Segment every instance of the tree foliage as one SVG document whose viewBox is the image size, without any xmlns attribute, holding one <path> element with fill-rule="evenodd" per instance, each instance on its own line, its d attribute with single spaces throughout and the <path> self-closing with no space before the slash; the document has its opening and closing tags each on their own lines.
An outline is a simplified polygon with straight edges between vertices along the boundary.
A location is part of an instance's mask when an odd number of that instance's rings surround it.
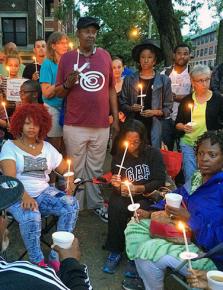
<svg viewBox="0 0 223 290">
<path fill-rule="evenodd" d="M 184 23 L 189 24 L 191 32 L 197 32 L 199 28 L 197 24 L 198 11 L 204 4 L 205 0 L 121 0 L 81 0 L 84 6 L 88 7 L 88 14 L 100 18 L 103 25 L 98 40 L 99 45 L 109 50 L 114 55 L 123 55 L 127 60 L 131 59 L 130 54 L 131 50 L 137 39 L 131 38 L 129 33 L 132 27 L 137 27 L 140 31 L 140 39 L 148 35 L 150 13 L 151 13 L 154 21 L 152 37 L 160 39 L 162 48 L 165 56 L 166 64 L 170 64 L 172 60 L 172 52 L 174 47 L 182 41 L 181 29 Z M 216 20 L 219 20 L 219 15 L 223 10 L 223 0 L 215 0 L 211 1 L 207 1 L 209 8 L 216 8 Z M 223 47 L 219 47 L 217 52 L 222 51 Z M 218 43 L 222 46 L 223 44 Z"/>
<path fill-rule="evenodd" d="M 143 38 L 148 36 L 149 24 L 149 19 L 150 13 L 147 8 L 144 0 L 136 0 L 138 1 L 128 0 L 123 1 L 121 0 L 81 0 L 84 6 L 88 7 L 88 11 L 87 14 L 96 17 L 100 18 L 102 27 L 97 40 L 97 44 L 107 49 L 113 55 L 122 55 L 127 62 L 131 61 L 131 57 L 130 53 L 132 48 L 135 44 L 139 38 Z M 133 29 L 137 29 L 139 34 L 134 38 L 132 34 Z M 153 35 L 157 34 L 155 30 L 153 30 Z"/>
</svg>

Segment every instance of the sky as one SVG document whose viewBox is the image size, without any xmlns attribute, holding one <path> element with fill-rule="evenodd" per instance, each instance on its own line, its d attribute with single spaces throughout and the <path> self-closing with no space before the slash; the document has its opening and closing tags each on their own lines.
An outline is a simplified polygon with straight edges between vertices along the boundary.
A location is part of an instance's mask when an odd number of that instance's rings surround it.
<svg viewBox="0 0 223 290">
<path fill-rule="evenodd" d="M 207 1 L 203 1 L 205 2 L 203 6 L 199 11 L 198 18 L 198 24 L 201 29 L 204 29 L 210 26 L 215 21 L 219 21 L 215 16 L 215 11 L 213 9 L 211 10 L 208 8 Z M 189 25 L 185 25 L 182 30 L 182 34 L 185 35 L 189 33 Z"/>
</svg>

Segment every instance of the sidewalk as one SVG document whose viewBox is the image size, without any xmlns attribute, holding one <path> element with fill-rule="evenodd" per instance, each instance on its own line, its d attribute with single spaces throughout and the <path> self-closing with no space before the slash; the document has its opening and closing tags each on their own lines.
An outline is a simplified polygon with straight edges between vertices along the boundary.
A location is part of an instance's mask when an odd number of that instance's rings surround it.
<svg viewBox="0 0 223 290">
<path fill-rule="evenodd" d="M 94 214 L 93 210 L 85 210 L 80 213 L 76 228 L 74 233 L 79 240 L 81 252 L 82 253 L 81 262 L 87 265 L 88 267 L 90 279 L 94 290 L 121 290 L 121 283 L 124 278 L 123 275 L 124 269 L 126 262 L 126 258 L 124 258 L 118 267 L 117 272 L 113 275 L 102 273 L 102 267 L 108 254 L 107 251 L 103 250 L 103 245 L 105 241 L 106 237 L 107 229 L 107 224 L 100 220 L 98 216 Z M 24 249 L 23 243 L 20 236 L 18 224 L 14 222 L 14 223 L 10 228 L 10 243 L 9 247 L 7 251 L 7 255 L 8 261 L 17 260 L 19 256 L 23 253 Z M 104 172 L 109 171 L 111 158 L 108 152 L 104 168 Z M 105 187 L 103 193 L 107 198 L 110 193 L 111 189 L 109 187 Z M 49 249 L 44 245 L 42 245 L 43 250 L 46 258 L 48 257 Z M 51 243 L 51 234 L 55 231 L 55 227 L 47 236 L 47 240 Z M 29 257 L 25 256 L 24 260 L 27 260 Z"/>
</svg>

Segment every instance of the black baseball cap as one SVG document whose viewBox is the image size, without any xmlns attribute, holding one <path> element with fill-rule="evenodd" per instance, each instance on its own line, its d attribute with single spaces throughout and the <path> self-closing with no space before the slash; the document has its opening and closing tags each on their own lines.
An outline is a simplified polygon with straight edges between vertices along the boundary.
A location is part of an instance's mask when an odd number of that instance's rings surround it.
<svg viewBox="0 0 223 290">
<path fill-rule="evenodd" d="M 17 179 L 13 177 L 0 175 L 0 211 L 7 209 L 9 207 L 18 201 L 20 201 L 22 198 L 24 192 L 24 188 L 22 183 Z"/>
<path fill-rule="evenodd" d="M 85 17 L 80 17 L 77 23 L 77 29 L 85 28 L 89 26 L 95 26 L 98 31 L 100 28 L 99 21 L 100 20 L 94 17 L 88 16 Z"/>
</svg>

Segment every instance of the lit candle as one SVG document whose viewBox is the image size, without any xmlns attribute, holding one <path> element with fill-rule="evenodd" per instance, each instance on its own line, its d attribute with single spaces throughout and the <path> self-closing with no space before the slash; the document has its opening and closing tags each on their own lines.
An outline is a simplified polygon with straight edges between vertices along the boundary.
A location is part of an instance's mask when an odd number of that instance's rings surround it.
<svg viewBox="0 0 223 290">
<path fill-rule="evenodd" d="M 6 119 L 8 123 L 8 125 L 9 123 L 10 125 L 9 120 L 8 114 L 6 108 L 6 103 L 4 102 L 0 103 L 2 104 L 6 117 Z"/>
<path fill-rule="evenodd" d="M 35 65 L 35 71 L 37 72 L 38 71 L 37 66 L 37 60 L 35 56 L 33 56 L 33 58 Z"/>
<path fill-rule="evenodd" d="M 121 164 L 119 168 L 118 174 L 120 177 L 121 173 L 121 169 L 122 170 L 125 158 L 128 148 L 128 142 L 126 141 L 125 143 L 124 141 L 125 149 L 122 159 Z"/>
<path fill-rule="evenodd" d="M 69 185 L 70 174 L 71 160 L 70 159 L 67 159 L 68 170 L 67 171 L 67 186 L 66 187 L 68 191 Z"/>
<path fill-rule="evenodd" d="M 124 182 L 124 183 L 127 187 L 129 195 L 132 205 L 135 205 L 132 195 L 130 188 L 130 184 L 132 184 L 127 180 L 125 181 Z M 138 215 L 137 216 L 137 212 L 135 209 L 134 213 L 135 211 L 135 218 L 137 222 L 139 222 Z"/>
<path fill-rule="evenodd" d="M 72 44 L 74 43 L 70 42 L 69 43 L 70 50 L 72 50 L 74 45 Z"/>
<path fill-rule="evenodd" d="M 139 84 L 138 86 L 140 90 L 140 95 L 142 95 L 142 91 L 143 87 L 142 84 Z"/>
<path fill-rule="evenodd" d="M 70 173 L 71 161 L 72 160 L 68 159 L 67 158 L 68 170 L 67 172 Z"/>
<path fill-rule="evenodd" d="M 185 228 L 184 224 L 181 222 L 179 222 L 178 225 L 179 229 L 182 230 L 183 235 L 185 244 L 186 252 L 190 253 L 189 252 L 188 242 L 187 240 Z M 190 270 L 192 270 L 191 260 L 189 258 L 188 260 L 188 265 Z"/>
<path fill-rule="evenodd" d="M 6 70 L 8 71 L 8 76 L 10 79 L 10 67 L 8 66 L 6 66 Z"/>
<path fill-rule="evenodd" d="M 188 106 L 191 112 L 191 127 L 192 125 L 192 114 L 193 104 L 188 104 Z"/>
</svg>

